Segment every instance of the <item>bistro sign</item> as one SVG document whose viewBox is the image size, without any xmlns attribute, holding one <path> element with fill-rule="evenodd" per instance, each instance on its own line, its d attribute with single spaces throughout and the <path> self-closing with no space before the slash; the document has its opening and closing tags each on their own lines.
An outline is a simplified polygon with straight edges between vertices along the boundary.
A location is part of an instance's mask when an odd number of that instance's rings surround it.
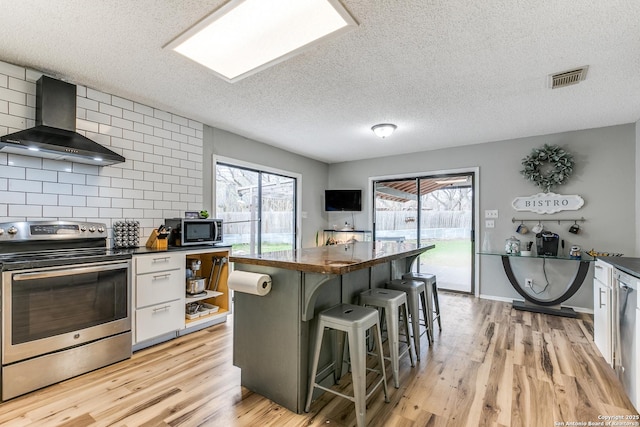
<svg viewBox="0 0 640 427">
<path fill-rule="evenodd" d="M 542 214 L 549 214 L 569 210 L 578 210 L 584 205 L 584 201 L 580 195 L 562 195 L 549 192 L 547 193 L 540 193 L 530 196 L 516 197 L 512 203 L 513 208 L 518 211 L 529 211 Z"/>
</svg>

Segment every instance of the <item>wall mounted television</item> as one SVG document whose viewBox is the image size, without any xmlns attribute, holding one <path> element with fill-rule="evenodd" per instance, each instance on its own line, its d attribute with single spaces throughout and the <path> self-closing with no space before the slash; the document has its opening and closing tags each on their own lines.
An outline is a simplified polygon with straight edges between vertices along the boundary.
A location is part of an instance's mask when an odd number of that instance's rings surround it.
<svg viewBox="0 0 640 427">
<path fill-rule="evenodd" d="M 325 190 L 325 211 L 362 211 L 362 190 Z"/>
</svg>

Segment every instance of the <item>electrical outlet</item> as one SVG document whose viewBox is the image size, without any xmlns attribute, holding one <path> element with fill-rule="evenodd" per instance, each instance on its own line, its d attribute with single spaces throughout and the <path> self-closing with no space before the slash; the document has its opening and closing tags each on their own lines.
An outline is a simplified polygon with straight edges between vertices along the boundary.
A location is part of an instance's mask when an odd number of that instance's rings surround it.
<svg viewBox="0 0 640 427">
<path fill-rule="evenodd" d="M 485 210 L 485 218 L 498 218 L 498 210 Z"/>
<path fill-rule="evenodd" d="M 525 281 L 525 287 L 530 288 L 534 287 L 533 286 L 533 279 L 529 278 L 526 278 Z"/>
<path fill-rule="evenodd" d="M 495 228 L 495 220 L 485 220 L 485 228 Z"/>
</svg>

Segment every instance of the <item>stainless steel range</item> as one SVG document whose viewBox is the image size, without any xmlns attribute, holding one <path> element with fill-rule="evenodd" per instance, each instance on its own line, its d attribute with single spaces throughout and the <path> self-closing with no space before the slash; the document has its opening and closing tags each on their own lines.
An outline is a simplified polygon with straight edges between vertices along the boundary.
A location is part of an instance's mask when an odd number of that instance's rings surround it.
<svg viewBox="0 0 640 427">
<path fill-rule="evenodd" d="M 2 309 L 0 335 L 2 356 L 1 389 L 2 400 L 6 400 L 37 389 L 130 357 L 132 352 L 130 301 L 130 281 L 131 253 L 125 250 L 111 250 L 106 247 L 106 224 L 95 223 L 52 221 L 0 223 L 0 256 Z"/>
</svg>

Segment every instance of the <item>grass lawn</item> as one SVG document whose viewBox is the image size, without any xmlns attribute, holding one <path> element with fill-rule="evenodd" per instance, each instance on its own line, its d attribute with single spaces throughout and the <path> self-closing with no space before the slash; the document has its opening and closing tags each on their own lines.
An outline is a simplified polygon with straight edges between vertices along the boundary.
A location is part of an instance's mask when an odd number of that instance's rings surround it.
<svg viewBox="0 0 640 427">
<path fill-rule="evenodd" d="M 444 240 L 442 241 L 434 241 L 428 242 L 435 244 L 435 248 L 426 252 L 426 253 L 421 256 L 421 262 L 429 264 L 451 267 L 460 267 L 469 266 L 472 254 L 472 242 L 469 240 Z"/>
</svg>

